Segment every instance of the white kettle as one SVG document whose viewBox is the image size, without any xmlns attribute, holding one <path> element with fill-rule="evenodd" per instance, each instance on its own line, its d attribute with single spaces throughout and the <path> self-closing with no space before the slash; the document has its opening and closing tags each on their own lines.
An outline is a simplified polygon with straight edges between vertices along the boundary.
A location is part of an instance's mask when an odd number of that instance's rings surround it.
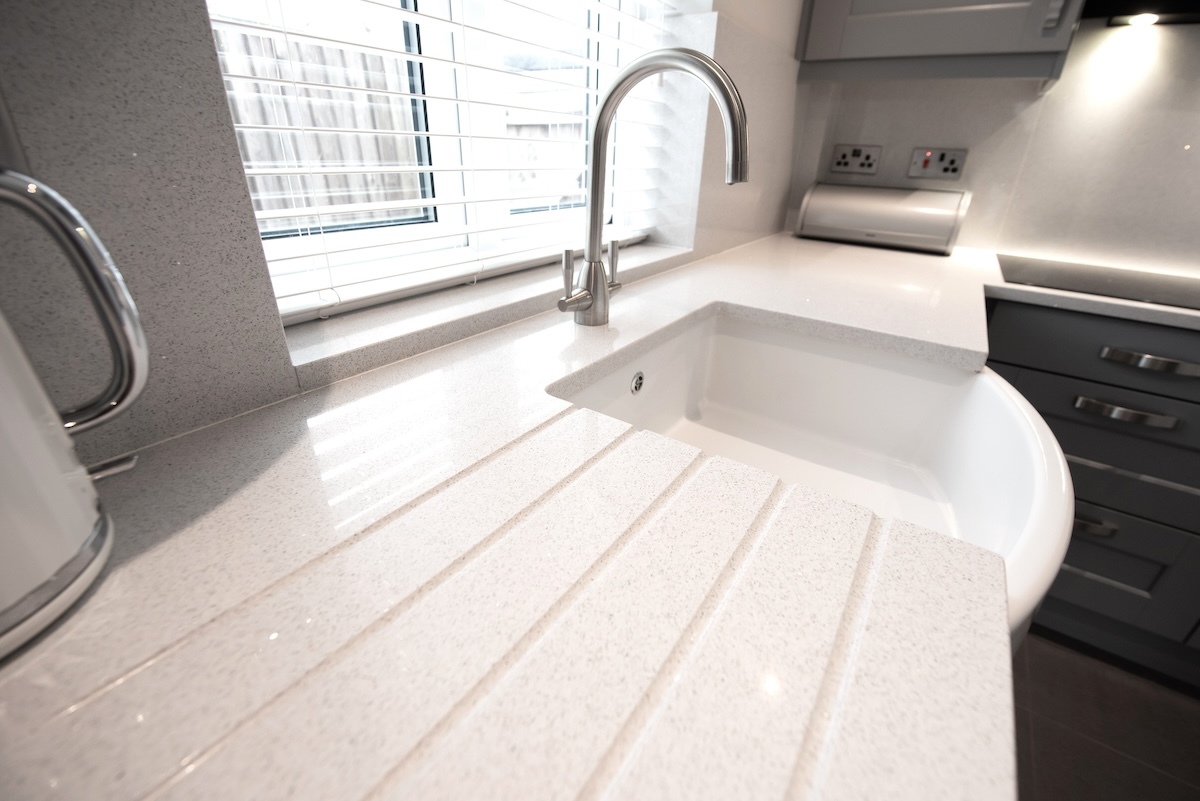
<svg viewBox="0 0 1200 801">
<path fill-rule="evenodd" d="M 7 322 L 0 314 L 0 659 L 26 642 L 70 607 L 99 574 L 112 548 L 112 525 L 100 506 L 88 472 L 77 460 L 69 434 L 97 426 L 128 408 L 142 391 L 147 377 L 148 352 L 138 313 L 117 267 L 87 222 L 62 196 L 43 183 L 17 172 L 0 168 L 0 201 L 17 206 L 35 218 L 57 241 L 79 273 L 103 323 L 113 353 L 114 375 L 104 393 L 80 407 L 61 414 L 55 410 Z"/>
</svg>

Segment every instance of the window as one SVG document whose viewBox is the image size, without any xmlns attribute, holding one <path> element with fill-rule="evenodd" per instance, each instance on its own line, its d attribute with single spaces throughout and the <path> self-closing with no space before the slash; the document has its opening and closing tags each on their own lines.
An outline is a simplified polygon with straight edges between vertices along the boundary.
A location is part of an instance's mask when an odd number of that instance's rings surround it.
<svg viewBox="0 0 1200 801">
<path fill-rule="evenodd" d="M 640 54 L 664 44 L 665 4 L 660 0 L 265 0 L 209 0 L 209 10 L 229 102 L 274 289 L 286 324 L 364 305 L 551 261 L 563 248 L 583 245 L 588 117 L 619 68 Z M 608 216 L 625 239 L 654 229 L 654 152 L 663 146 L 662 104 L 649 85 L 624 104 L 611 140 L 624 149 L 610 160 Z"/>
</svg>

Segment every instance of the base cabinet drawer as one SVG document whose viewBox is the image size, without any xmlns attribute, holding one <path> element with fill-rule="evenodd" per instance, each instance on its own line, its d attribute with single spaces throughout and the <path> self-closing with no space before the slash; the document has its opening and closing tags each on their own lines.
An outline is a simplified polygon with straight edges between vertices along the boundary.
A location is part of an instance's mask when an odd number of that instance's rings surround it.
<svg viewBox="0 0 1200 801">
<path fill-rule="evenodd" d="M 1019 391 L 1044 418 L 1066 454 L 1118 467 L 1139 474 L 1148 475 L 1186 486 L 1200 486 L 1200 404 L 1163 397 L 1010 365 L 994 364 L 993 368 Z"/>
<path fill-rule="evenodd" d="M 1134 474 L 1150 477 L 1186 489 L 1196 489 L 1195 484 L 1200 482 L 1200 452 L 1176 448 L 1117 433 L 1096 436 L 1093 430 L 1075 421 L 1047 416 L 1046 421 L 1065 454 L 1100 464 L 1109 464 Z M 1106 498 L 1089 499 L 1107 503 Z"/>
<path fill-rule="evenodd" d="M 1200 452 L 1200 404 L 1026 368 L 1019 368 L 1001 373 L 1044 416 L 1059 417 L 1095 428 L 1099 436 L 1109 432 L 1135 437 Z"/>
<path fill-rule="evenodd" d="M 1000 301 L 994 306 L 989 323 L 989 357 L 999 361 L 1200 403 L 1200 331 L 1191 330 L 1026 304 Z"/>
<path fill-rule="evenodd" d="M 1076 522 L 1067 556 L 1059 575 L 1050 591 L 1050 595 L 1177 642 L 1186 642 L 1200 620 L 1200 537 L 1169 527 L 1086 502 L 1076 501 Z"/>
<path fill-rule="evenodd" d="M 1137 475 L 1127 470 L 1104 463 L 1068 454 L 1067 459 L 1077 500 L 1094 503 L 1195 534 L 1200 534 L 1200 490 L 1143 475 Z"/>
</svg>

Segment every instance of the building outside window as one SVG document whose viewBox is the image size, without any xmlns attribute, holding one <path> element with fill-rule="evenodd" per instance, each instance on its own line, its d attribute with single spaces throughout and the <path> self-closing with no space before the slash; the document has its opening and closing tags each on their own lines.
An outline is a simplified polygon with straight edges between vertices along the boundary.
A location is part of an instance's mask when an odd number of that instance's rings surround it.
<svg viewBox="0 0 1200 801">
<path fill-rule="evenodd" d="M 209 0 L 208 5 L 227 94 L 274 289 L 285 324 L 548 262 L 565 248 L 582 246 L 589 116 L 620 67 L 645 51 L 664 45 L 664 22 L 670 7 L 656 0 L 282 0 Z M 607 217 L 623 239 L 653 231 L 655 153 L 664 147 L 661 102 L 648 85 L 618 119 L 608 180 Z"/>
</svg>

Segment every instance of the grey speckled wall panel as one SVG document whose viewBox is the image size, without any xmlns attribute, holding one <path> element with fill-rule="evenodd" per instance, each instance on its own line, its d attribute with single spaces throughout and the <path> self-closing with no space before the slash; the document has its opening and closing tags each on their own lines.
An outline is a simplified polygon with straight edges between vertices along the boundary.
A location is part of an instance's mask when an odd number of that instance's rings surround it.
<svg viewBox="0 0 1200 801">
<path fill-rule="evenodd" d="M 1195 208 L 1200 207 L 1200 161 L 1200 25 L 1107 28 L 1103 19 L 1084 20 L 1071 46 L 1061 79 L 1042 96 L 1037 81 L 1017 79 L 910 80 L 847 82 L 838 85 L 839 96 L 828 113 L 820 84 L 808 84 L 810 97 L 799 113 L 801 121 L 832 114 L 833 122 L 824 136 L 806 136 L 797 144 L 791 205 L 794 210 L 813 179 L 800 165 L 819 164 L 818 180 L 847 184 L 973 190 L 974 197 L 958 243 L 1049 259 L 1162 270 L 1200 276 Z M 954 182 L 906 178 L 912 149 L 919 146 L 970 148 L 963 180 Z M 877 176 L 833 174 L 828 170 L 834 144 L 882 144 L 884 150 Z"/>
<path fill-rule="evenodd" d="M 1008 203 L 1018 177 L 1020 164 L 1040 112 L 1037 82 L 1026 79 L 957 79 L 953 80 L 904 80 L 846 83 L 842 88 L 835 127 L 821 151 L 822 180 L 840 184 L 889 186 L 939 190 L 972 190 L 973 198 L 957 244 L 994 249 Z M 908 179 L 907 171 L 914 148 L 927 147 L 969 147 L 966 172 L 962 180 Z M 881 144 L 884 149 L 877 175 L 868 176 L 829 173 L 833 147 L 838 144 Z"/>
<path fill-rule="evenodd" d="M 1046 95 L 999 238 L 1006 249 L 1054 260 L 1073 260 L 1133 268 L 1151 268 L 1200 277 L 1200 223 L 1196 222 L 1200 201 L 1200 26 L 1194 24 L 1104 28 L 1102 20 L 1088 20 L 1077 36 L 1060 82 Z"/>
<path fill-rule="evenodd" d="M 77 439 L 81 458 L 90 464 L 293 395 L 299 390 L 275 308 L 227 108 L 203 0 L 6 0 L 0 13 L 0 88 L 32 173 L 61 191 L 86 215 L 121 267 L 143 316 L 152 356 L 150 380 L 142 399 L 125 416 Z M 14 210 L 0 206 L 0 305 L 60 406 L 97 392 L 104 380 L 105 346 L 84 306 L 82 291 L 64 259 Z"/>
</svg>

